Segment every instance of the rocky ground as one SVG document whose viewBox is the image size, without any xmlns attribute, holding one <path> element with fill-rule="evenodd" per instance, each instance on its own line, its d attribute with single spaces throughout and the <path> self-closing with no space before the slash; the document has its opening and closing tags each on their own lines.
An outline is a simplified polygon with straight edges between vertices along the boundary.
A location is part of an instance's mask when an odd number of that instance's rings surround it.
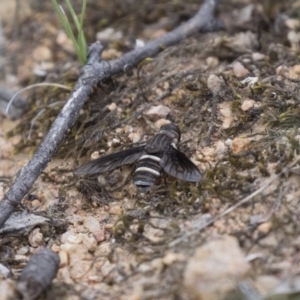
<svg viewBox="0 0 300 300">
<path fill-rule="evenodd" d="M 5 299 L 16 299 L 15 281 L 32 254 L 42 247 L 47 247 L 58 253 L 61 261 L 56 279 L 41 299 L 298 299 L 300 290 L 299 183 L 300 98 L 299 94 L 300 64 L 299 57 L 300 25 L 299 16 L 300 2 L 264 1 L 230 1 L 219 4 L 218 14 L 228 28 L 221 32 L 195 35 L 164 51 L 135 70 L 104 83 L 95 90 L 76 123 L 69 132 L 55 157 L 24 199 L 20 211 L 43 216 L 43 221 L 15 232 L 2 232 L 0 242 L 1 273 L 0 290 Z M 8 1 L 2 0 L 0 14 L 3 30 L 3 41 L 1 83 L 5 88 L 24 87 L 34 83 L 53 82 L 65 85 L 66 89 L 47 87 L 33 89 L 22 94 L 30 109 L 21 119 L 13 121 L 0 115 L 0 199 L 4 195 L 20 167 L 26 163 L 47 132 L 78 76 L 80 68 L 70 41 L 62 30 L 50 3 L 42 4 L 38 1 L 21 2 L 18 10 Z M 192 1 L 158 1 L 154 4 L 118 1 L 90 1 L 85 22 L 88 41 L 100 40 L 105 44 L 104 59 L 116 58 L 134 47 L 136 39 L 147 41 L 162 35 L 186 20 L 198 10 L 199 4 Z M 79 165 L 103 154 L 115 152 L 147 140 L 171 117 L 182 131 L 180 148 L 201 170 L 204 178 L 197 184 L 167 178 L 167 186 L 162 179 L 149 193 L 139 193 L 131 180 L 133 166 L 125 166 L 108 174 L 82 177 L 72 174 Z"/>
</svg>

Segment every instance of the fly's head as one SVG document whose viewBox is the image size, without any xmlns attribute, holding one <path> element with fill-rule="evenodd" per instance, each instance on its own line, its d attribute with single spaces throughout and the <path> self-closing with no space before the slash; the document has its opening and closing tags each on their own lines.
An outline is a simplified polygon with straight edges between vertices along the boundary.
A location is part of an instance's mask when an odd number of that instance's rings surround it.
<svg viewBox="0 0 300 300">
<path fill-rule="evenodd" d="M 173 123 L 168 123 L 170 124 L 166 124 L 162 126 L 161 127 L 159 133 L 164 134 L 170 137 L 175 145 L 179 142 L 181 137 L 181 133 L 178 127 L 178 126 Z"/>
</svg>

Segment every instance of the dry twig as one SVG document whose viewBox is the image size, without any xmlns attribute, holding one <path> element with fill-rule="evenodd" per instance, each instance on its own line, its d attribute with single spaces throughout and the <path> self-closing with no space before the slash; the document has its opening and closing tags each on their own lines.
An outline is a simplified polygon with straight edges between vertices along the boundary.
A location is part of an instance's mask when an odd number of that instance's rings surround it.
<svg viewBox="0 0 300 300">
<path fill-rule="evenodd" d="M 0 203 L 0 228 L 17 206 L 29 190 L 38 177 L 45 168 L 55 152 L 68 129 L 72 126 L 79 114 L 81 108 L 91 93 L 94 86 L 113 75 L 118 74 L 128 67 L 133 67 L 138 65 L 141 61 L 147 57 L 151 57 L 160 52 L 163 48 L 177 43 L 193 33 L 200 31 L 206 32 L 223 28 L 223 24 L 219 21 L 214 19 L 214 14 L 216 7 L 220 0 L 205 0 L 202 6 L 195 16 L 185 23 L 162 37 L 148 43 L 143 48 L 139 48 L 128 53 L 118 59 L 108 62 L 104 61 L 99 58 L 103 48 L 100 43 L 95 43 L 90 46 L 87 63 L 82 70 L 81 74 L 68 100 L 54 122 L 46 137 L 28 164 L 18 172 L 15 181 Z"/>
<path fill-rule="evenodd" d="M 56 253 L 49 249 L 43 248 L 33 255 L 30 260 L 26 266 L 23 270 L 17 284 L 17 290 L 22 294 L 25 299 L 36 299 L 41 293 L 45 291 L 55 277 L 57 273 L 59 266 L 60 261 L 59 257 Z"/>
</svg>

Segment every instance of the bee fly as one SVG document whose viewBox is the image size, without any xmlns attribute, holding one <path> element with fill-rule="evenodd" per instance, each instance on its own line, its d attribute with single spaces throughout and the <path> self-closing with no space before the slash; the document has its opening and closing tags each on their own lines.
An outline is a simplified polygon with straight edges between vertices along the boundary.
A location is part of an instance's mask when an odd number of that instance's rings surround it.
<svg viewBox="0 0 300 300">
<path fill-rule="evenodd" d="M 162 170 L 169 175 L 182 180 L 190 182 L 198 182 L 201 178 L 201 174 L 199 170 L 191 160 L 178 150 L 176 146 L 180 140 L 181 134 L 178 126 L 173 123 L 170 123 L 162 126 L 157 134 L 147 141 L 144 145 L 115 153 L 95 159 L 80 167 L 75 172 L 76 175 L 84 175 L 111 171 L 123 165 L 130 164 L 137 162 L 133 181 L 136 186 L 143 190 L 149 190 L 152 185 L 154 184 L 156 179 L 160 174 Z"/>
</svg>

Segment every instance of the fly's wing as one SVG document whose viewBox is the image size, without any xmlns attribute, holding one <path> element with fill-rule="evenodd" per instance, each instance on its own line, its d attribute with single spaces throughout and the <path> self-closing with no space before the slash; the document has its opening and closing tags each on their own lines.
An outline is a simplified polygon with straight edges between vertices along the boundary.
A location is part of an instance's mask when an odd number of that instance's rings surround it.
<svg viewBox="0 0 300 300">
<path fill-rule="evenodd" d="M 188 158 L 182 153 L 176 149 L 171 145 L 164 153 L 160 161 L 160 165 L 166 173 L 172 176 L 185 181 L 192 182 L 197 182 L 201 180 L 201 174 L 197 166 Z"/>
<path fill-rule="evenodd" d="M 111 154 L 91 161 L 79 167 L 75 172 L 76 175 L 84 175 L 97 173 L 101 173 L 113 170 L 123 165 L 130 164 L 136 161 L 140 156 L 145 146 L 137 147 L 130 149 Z"/>
</svg>

